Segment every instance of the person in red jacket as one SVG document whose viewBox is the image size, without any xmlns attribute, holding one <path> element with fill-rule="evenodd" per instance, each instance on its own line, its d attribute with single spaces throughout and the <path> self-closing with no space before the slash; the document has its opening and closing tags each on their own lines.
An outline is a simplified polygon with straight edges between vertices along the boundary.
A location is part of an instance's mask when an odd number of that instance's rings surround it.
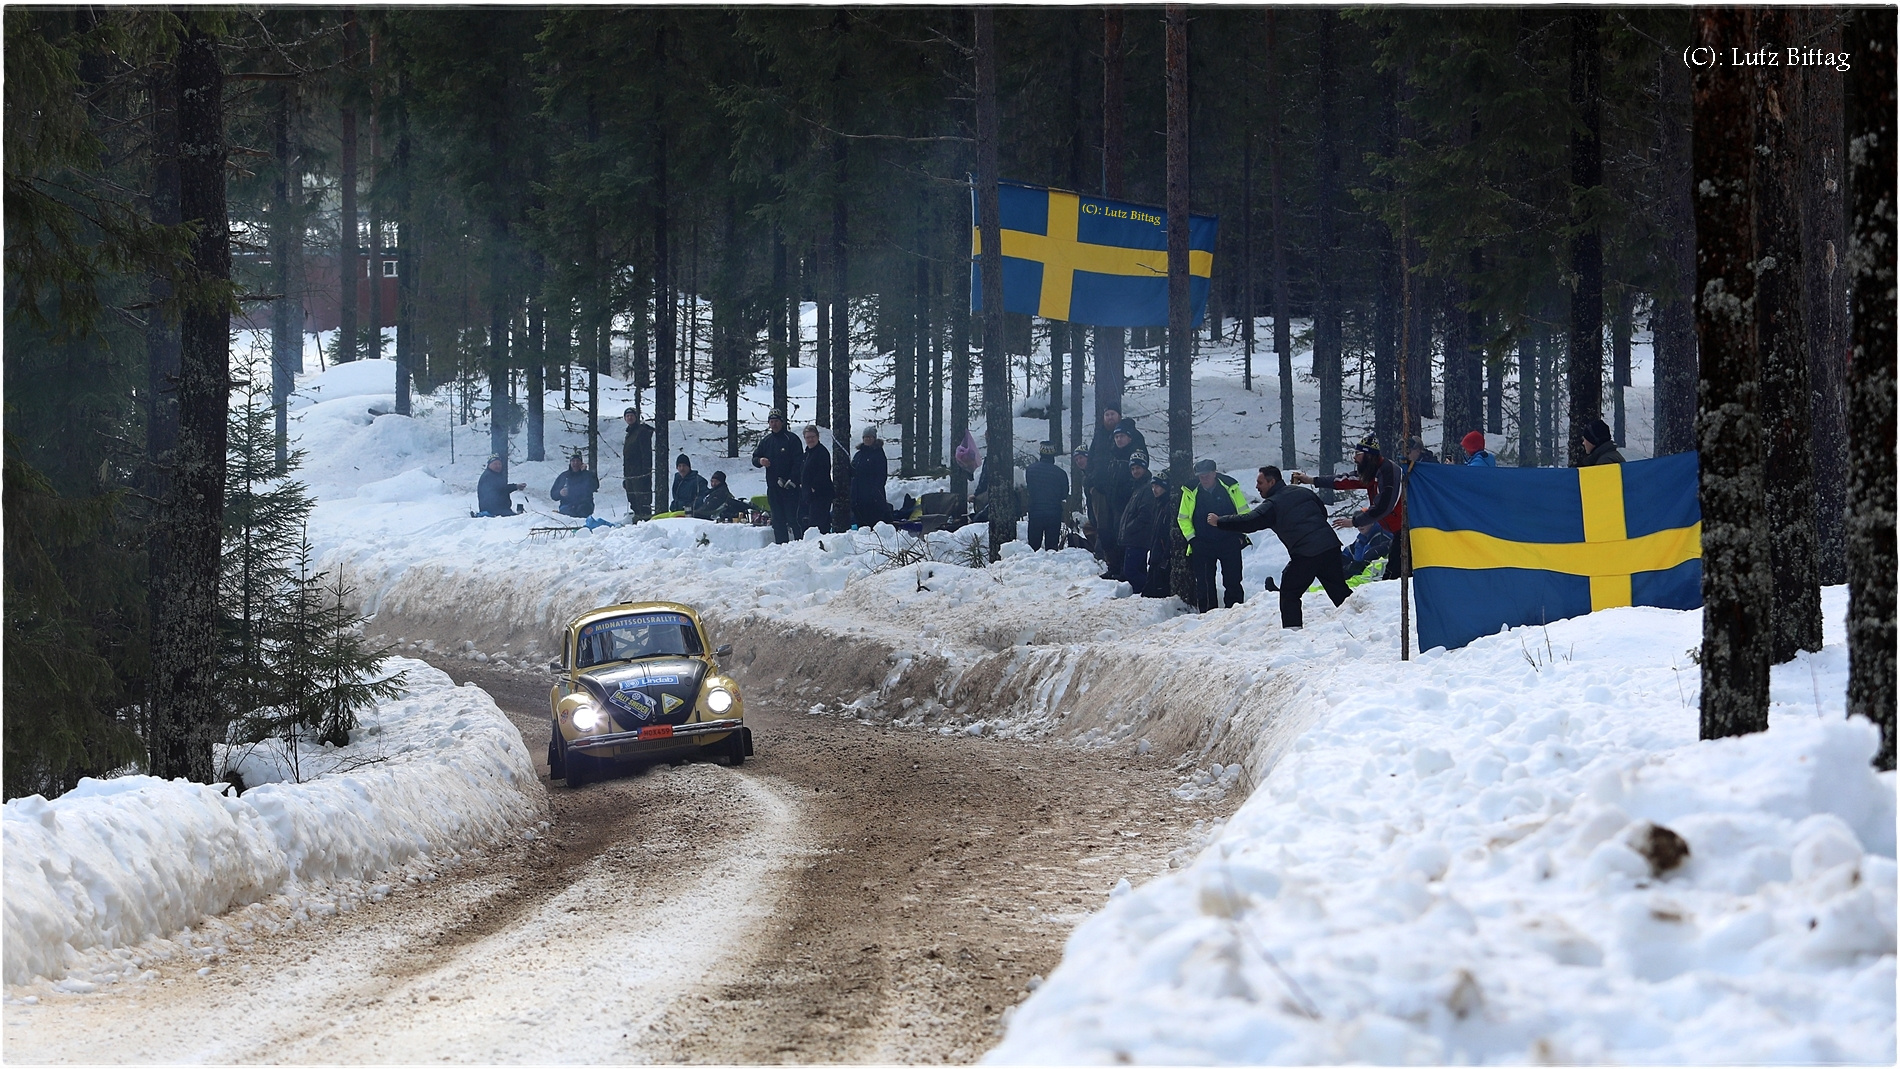
<svg viewBox="0 0 1900 1069">
<path fill-rule="evenodd" d="M 1345 574 L 1349 578 L 1362 572 L 1373 561 L 1387 556 L 1402 525 L 1401 473 L 1397 464 L 1383 456 L 1377 437 L 1368 434 L 1354 445 L 1354 471 L 1348 475 L 1312 477 L 1301 472 L 1289 473 L 1290 482 L 1332 490 L 1365 490 L 1368 495 L 1368 506 L 1348 519 L 1335 519 L 1332 526 L 1342 529 L 1350 526 L 1358 532 L 1355 541 L 1341 550 Z"/>
</svg>

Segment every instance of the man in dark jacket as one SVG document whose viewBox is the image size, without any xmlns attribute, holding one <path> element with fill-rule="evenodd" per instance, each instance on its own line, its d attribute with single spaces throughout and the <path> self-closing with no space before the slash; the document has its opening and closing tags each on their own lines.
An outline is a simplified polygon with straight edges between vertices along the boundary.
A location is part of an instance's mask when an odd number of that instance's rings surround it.
<svg viewBox="0 0 1900 1069">
<path fill-rule="evenodd" d="M 768 500 L 775 541 L 781 545 L 791 540 L 790 531 L 797 519 L 799 502 L 799 478 L 803 452 L 796 437 L 787 430 L 783 410 L 772 409 L 768 418 L 768 431 L 755 448 L 751 458 L 755 467 L 764 468 Z"/>
<path fill-rule="evenodd" d="M 732 494 L 727 484 L 727 479 L 724 471 L 714 471 L 707 491 L 691 514 L 698 518 L 722 521 L 733 519 L 743 511 L 744 507 Z"/>
<path fill-rule="evenodd" d="M 862 433 L 860 442 L 852 458 L 850 492 L 852 519 L 857 526 L 867 527 L 890 520 L 891 512 L 886 489 L 889 471 L 888 458 L 875 426 L 867 426 Z"/>
<path fill-rule="evenodd" d="M 1346 582 L 1338 538 L 1329 525 L 1324 504 L 1313 490 L 1286 485 L 1277 466 L 1260 467 L 1255 487 L 1262 497 L 1261 503 L 1245 514 L 1225 517 L 1210 513 L 1206 518 L 1209 525 L 1226 531 L 1249 532 L 1271 529 L 1282 542 L 1290 558 L 1278 584 L 1283 628 L 1296 629 L 1303 626 L 1302 596 L 1314 578 L 1318 578 L 1336 607 L 1352 593 Z"/>
<path fill-rule="evenodd" d="M 1403 521 L 1403 508 L 1399 492 L 1402 476 L 1397 463 L 1383 457 L 1377 438 L 1368 434 L 1354 446 L 1354 472 L 1349 475 L 1312 477 L 1300 472 L 1290 473 L 1289 480 L 1296 484 L 1307 484 L 1330 490 L 1365 490 L 1368 494 L 1368 507 L 1349 518 L 1332 521 L 1335 528 L 1353 527 L 1357 532 L 1354 544 L 1341 550 L 1345 573 L 1349 577 L 1359 574 L 1374 560 L 1388 555 Z"/>
<path fill-rule="evenodd" d="M 1164 474 L 1151 474 L 1149 491 L 1156 504 L 1148 546 L 1145 585 L 1141 592 L 1142 596 L 1150 598 L 1166 598 L 1172 596 L 1171 566 L 1173 553 L 1173 534 L 1176 528 L 1173 512 L 1169 508 L 1169 498 L 1172 488 Z"/>
<path fill-rule="evenodd" d="M 569 468 L 558 475 L 551 488 L 550 495 L 558 504 L 558 512 L 569 517 L 583 518 L 592 516 L 594 509 L 594 496 L 600 486 L 596 474 L 586 468 L 584 455 L 577 450 L 570 457 Z"/>
<path fill-rule="evenodd" d="M 1596 418 L 1587 423 L 1581 433 L 1587 452 L 1578 463 L 1579 467 L 1606 464 L 1620 464 L 1625 462 L 1612 439 L 1611 430 L 1601 418 Z"/>
<path fill-rule="evenodd" d="M 692 469 L 690 459 L 683 453 L 676 458 L 676 471 L 671 488 L 670 511 L 689 513 L 696 509 L 708 490 L 706 480 Z"/>
<path fill-rule="evenodd" d="M 1106 565 L 1105 546 L 1109 538 L 1102 533 L 1102 526 L 1107 523 L 1105 499 L 1095 483 L 1089 446 L 1077 446 L 1072 454 L 1072 468 L 1074 472 L 1075 487 L 1080 493 L 1083 503 L 1084 520 L 1083 531 L 1092 553 Z"/>
<path fill-rule="evenodd" d="M 1188 540 L 1189 562 L 1194 572 L 1197 610 L 1204 612 L 1220 605 L 1215 588 L 1215 566 L 1219 565 L 1226 607 L 1243 603 L 1241 551 L 1243 547 L 1241 534 L 1208 524 L 1209 516 L 1235 515 L 1246 508 L 1244 493 L 1234 479 L 1218 472 L 1214 460 L 1204 459 L 1196 463 L 1197 482 L 1183 488 L 1177 516 L 1179 527 Z"/>
<path fill-rule="evenodd" d="M 1069 492 L 1069 477 L 1054 463 L 1058 447 L 1054 441 L 1043 441 L 1040 446 L 1038 460 L 1025 468 L 1025 485 L 1028 508 L 1028 543 L 1032 550 L 1057 550 L 1061 548 L 1062 511 Z"/>
<path fill-rule="evenodd" d="M 1146 452 L 1135 451 L 1130 458 L 1131 495 L 1122 515 L 1118 538 L 1124 554 L 1121 573 L 1135 595 L 1143 593 L 1149 574 L 1149 558 L 1159 503 L 1153 491 Z"/>
<path fill-rule="evenodd" d="M 653 427 L 638 419 L 634 407 L 628 407 L 623 412 L 626 430 L 623 452 L 623 487 L 627 495 L 632 516 L 636 520 L 650 516 L 653 505 L 652 483 L 653 479 L 652 443 L 655 431 Z"/>
<path fill-rule="evenodd" d="M 803 432 L 805 446 L 800 469 L 797 517 L 794 537 L 802 539 L 808 529 L 815 526 L 822 534 L 829 531 L 829 521 L 835 488 L 832 476 L 832 462 L 830 452 L 820 442 L 820 433 L 817 427 L 808 425 Z"/>
<path fill-rule="evenodd" d="M 509 495 L 516 490 L 527 490 L 527 483 L 507 483 L 504 471 L 504 458 L 498 454 L 491 455 L 478 483 L 478 517 L 489 518 L 516 514 Z"/>
</svg>

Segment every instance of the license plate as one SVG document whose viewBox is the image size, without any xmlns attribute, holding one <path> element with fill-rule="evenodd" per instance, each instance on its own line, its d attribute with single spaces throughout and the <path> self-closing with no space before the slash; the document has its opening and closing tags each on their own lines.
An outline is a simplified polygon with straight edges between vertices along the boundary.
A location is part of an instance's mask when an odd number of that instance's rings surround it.
<svg viewBox="0 0 1900 1069">
<path fill-rule="evenodd" d="M 674 733 L 673 725 L 663 725 L 647 726 L 640 729 L 638 738 L 642 741 L 672 737 Z"/>
</svg>

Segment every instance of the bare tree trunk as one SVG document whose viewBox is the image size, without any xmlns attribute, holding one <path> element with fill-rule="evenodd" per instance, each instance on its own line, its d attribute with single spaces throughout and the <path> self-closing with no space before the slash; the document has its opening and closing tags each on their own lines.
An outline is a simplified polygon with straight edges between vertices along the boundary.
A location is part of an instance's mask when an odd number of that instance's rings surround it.
<svg viewBox="0 0 1900 1069">
<path fill-rule="evenodd" d="M 1659 76 L 1658 134 L 1659 138 L 1658 197 L 1663 206 L 1663 270 L 1667 284 L 1659 294 L 1652 317 L 1655 437 L 1653 451 L 1658 456 L 1687 451 L 1696 447 L 1695 421 L 1697 370 L 1695 307 L 1696 263 L 1690 129 L 1690 72 L 1676 57 L 1661 56 Z M 1691 14 L 1685 8 L 1678 15 L 1687 22 Z"/>
<path fill-rule="evenodd" d="M 834 305 L 830 294 L 822 291 L 827 279 L 824 271 L 813 273 L 813 291 L 817 309 L 817 335 L 814 361 L 815 377 L 815 423 L 821 426 L 830 426 L 830 387 L 833 322 Z"/>
<path fill-rule="evenodd" d="M 1849 460 L 1845 397 L 1849 347 L 1846 319 L 1847 273 L 1841 269 L 1846 246 L 1845 179 L 1843 172 L 1843 78 L 1835 71 L 1818 66 L 1802 67 L 1802 246 L 1804 251 L 1803 318 L 1807 328 L 1814 431 L 1819 579 L 1824 586 L 1842 583 L 1846 578 L 1845 508 Z M 1841 52 L 1840 8 L 1797 8 L 1798 36 L 1826 52 Z"/>
<path fill-rule="evenodd" d="M 1337 16 L 1332 9 L 1321 9 L 1318 16 L 1319 106 L 1316 166 L 1318 190 L 1318 247 L 1314 253 L 1315 273 L 1319 291 L 1313 331 L 1313 370 L 1320 387 L 1319 468 L 1323 475 L 1331 472 L 1340 455 L 1343 435 L 1342 424 L 1343 368 L 1341 358 L 1339 273 L 1337 258 L 1338 232 L 1335 189 L 1338 184 L 1338 146 L 1334 121 L 1338 92 L 1338 63 L 1336 43 Z"/>
<path fill-rule="evenodd" d="M 358 281 L 363 275 L 358 228 L 358 146 L 357 113 L 352 101 L 342 107 L 340 116 L 341 136 L 339 168 L 340 210 L 338 218 L 337 268 L 339 285 L 339 324 L 335 363 L 351 362 L 358 358 Z M 358 23 L 353 6 L 346 16 L 345 36 L 346 68 L 354 64 L 358 45 Z"/>
<path fill-rule="evenodd" d="M 1612 344 L 1612 383 L 1613 437 L 1619 443 L 1626 443 L 1627 418 L 1625 388 L 1631 385 L 1631 348 L 1632 344 L 1634 292 L 1628 286 L 1620 286 L 1612 310 L 1611 332 Z"/>
<path fill-rule="evenodd" d="M 419 258 L 416 247 L 419 233 L 414 214 L 413 175 L 411 168 L 411 137 L 408 118 L 404 114 L 399 125 L 394 162 L 398 182 L 397 219 L 396 398 L 396 413 L 407 416 L 412 410 L 411 391 L 418 352 L 416 332 L 419 291 Z M 541 438 L 534 438 L 528 460 L 542 460 Z"/>
<path fill-rule="evenodd" d="M 222 738 L 223 699 L 218 687 L 219 636 L 217 626 L 229 403 L 230 256 L 225 167 L 228 153 L 222 108 L 224 80 L 215 42 L 195 15 L 188 15 L 175 60 L 178 206 L 180 220 L 197 226 L 191 245 L 192 290 L 180 304 L 180 355 L 175 387 L 178 419 L 176 444 L 170 452 L 171 492 L 155 519 L 154 549 L 165 557 L 153 564 L 152 606 L 151 762 L 153 775 L 210 783 L 214 775 L 213 744 Z"/>
<path fill-rule="evenodd" d="M 986 429 L 984 469 L 988 472 L 989 560 L 1000 560 L 1000 545 L 1015 538 L 1015 516 L 1012 426 L 1007 358 L 1004 348 L 1004 322 L 998 158 L 997 69 L 993 10 L 987 7 L 975 8 L 977 107 L 977 169 L 983 328 L 982 368 Z"/>
<path fill-rule="evenodd" d="M 671 462 L 670 426 L 676 409 L 677 308 L 672 285 L 669 237 L 670 213 L 666 90 L 669 78 L 666 27 L 656 28 L 652 76 L 655 104 L 649 133 L 653 144 L 652 238 L 654 251 L 653 272 L 655 312 L 655 379 L 653 469 L 651 488 L 654 495 L 651 515 L 666 510 Z"/>
<path fill-rule="evenodd" d="M 842 136 L 833 141 L 833 160 L 836 178 L 833 194 L 833 322 L 830 384 L 832 392 L 831 414 L 834 496 L 833 519 L 836 530 L 848 530 L 852 522 L 849 488 L 850 477 L 849 425 L 851 421 L 850 385 L 851 381 L 848 288 L 848 201 L 846 195 L 848 172 L 847 142 Z"/>
<path fill-rule="evenodd" d="M 789 407 L 788 392 L 788 328 L 795 328 L 795 319 L 789 321 L 785 311 L 787 296 L 787 254 L 781 228 L 775 223 L 772 229 L 772 274 L 771 279 L 773 312 L 768 318 L 768 342 L 772 363 L 772 407 L 783 411 Z M 794 333 L 790 338 L 790 345 L 795 348 L 799 341 Z"/>
<path fill-rule="evenodd" d="M 1269 7 L 1266 12 L 1267 38 L 1267 68 L 1264 76 L 1268 89 L 1269 155 L 1272 239 L 1273 305 L 1273 343 L 1278 365 L 1282 466 L 1289 471 L 1299 466 L 1294 390 L 1295 384 L 1290 339 L 1288 280 L 1281 164 L 1283 119 L 1279 82 L 1276 67 L 1276 8 Z"/>
<path fill-rule="evenodd" d="M 1700 737 L 1715 738 L 1766 730 L 1768 723 L 1771 582 L 1766 533 L 1759 388 L 1760 363 L 1754 318 L 1753 225 L 1750 208 L 1755 143 L 1751 72 L 1747 68 L 1720 66 L 1699 68 L 1694 89 L 1694 174 L 1697 257 L 1697 318 L 1701 372 L 1697 425 L 1700 465 L 1704 603 Z M 1703 7 L 1694 12 L 1694 43 L 1709 48 L 1754 47 L 1754 15 L 1747 9 Z"/>
<path fill-rule="evenodd" d="M 1569 407 L 1568 416 L 1569 455 L 1572 466 L 1580 463 L 1587 449 L 1582 437 L 1583 428 L 1601 415 L 1602 370 L 1603 264 L 1600 232 L 1593 209 L 1581 203 L 1602 185 L 1601 144 L 1601 11 L 1579 8 L 1569 14 L 1572 45 L 1570 99 L 1581 121 L 1571 132 L 1572 226 L 1582 227 L 1571 242 L 1571 269 L 1575 280 L 1571 295 L 1568 358 Z"/>
<path fill-rule="evenodd" d="M 1186 5 L 1180 4 L 1166 5 L 1167 191 L 1167 232 L 1169 275 L 1169 359 L 1171 379 L 1169 394 L 1169 438 L 1170 474 L 1178 487 L 1193 477 L 1191 305 L 1189 285 L 1189 158 L 1188 33 Z"/>
<path fill-rule="evenodd" d="M 294 212 L 292 205 L 301 203 L 301 176 L 297 161 L 292 157 L 290 131 L 290 99 L 295 89 L 287 82 L 277 86 L 273 125 L 276 171 L 273 177 L 270 222 L 271 253 L 275 299 L 272 306 L 272 400 L 275 422 L 275 462 L 278 473 L 285 471 L 288 457 L 287 401 L 295 386 L 295 375 L 302 342 L 301 302 L 292 297 L 291 264 L 295 256 L 294 247 L 300 243 L 303 224 L 300 211 Z M 398 410 L 407 415 L 407 392 L 404 383 L 398 383 Z"/>
<path fill-rule="evenodd" d="M 1538 359 L 1532 333 L 1528 330 L 1518 338 L 1518 465 L 1522 467 L 1536 467 L 1538 462 L 1537 407 L 1537 377 Z"/>
<path fill-rule="evenodd" d="M 1124 44 L 1124 11 L 1119 5 L 1103 8 L 1104 45 L 1103 147 L 1102 186 L 1104 197 L 1118 199 L 1123 196 L 1125 105 Z M 1118 327 L 1096 327 L 1095 332 L 1095 417 L 1099 421 L 1100 413 L 1108 409 L 1121 410 L 1124 398 L 1126 331 Z"/>
<path fill-rule="evenodd" d="M 969 432 L 970 388 L 969 333 L 973 317 L 969 311 L 966 296 L 951 319 L 952 341 L 949 434 L 946 451 L 951 457 L 950 472 L 952 493 L 967 506 L 969 489 L 969 472 L 955 458 L 955 450 Z M 967 292 L 967 281 L 959 278 L 959 290 Z"/>
<path fill-rule="evenodd" d="M 526 377 L 525 430 L 525 459 L 529 461 L 545 460 L 545 347 L 546 325 L 543 302 L 537 299 L 529 299 L 524 344 Z M 537 256 L 537 278 L 545 274 Z"/>
<path fill-rule="evenodd" d="M 1849 376 L 1850 479 L 1846 527 L 1849 600 L 1847 627 L 1850 670 L 1847 701 L 1848 714 L 1867 716 L 1880 727 L 1883 742 L 1875 764 L 1886 771 L 1895 767 L 1896 634 L 1895 629 L 1895 446 L 1896 171 L 1895 166 L 1896 11 L 1890 7 L 1857 11 L 1856 37 L 1866 43 L 1845 84 L 1851 232 L 1847 260 L 1852 291 L 1853 355 Z"/>
<path fill-rule="evenodd" d="M 1798 650 L 1819 651 L 1822 640 L 1815 506 L 1812 406 L 1806 349 L 1809 339 L 1802 317 L 1803 270 L 1800 225 L 1801 77 L 1768 68 L 1757 72 L 1754 100 L 1757 147 L 1754 180 L 1757 345 L 1761 362 L 1760 406 L 1765 443 L 1764 489 L 1773 587 L 1771 664 L 1791 661 Z M 1790 7 L 1763 7 L 1756 16 L 1758 40 L 1772 42 L 1794 39 L 1795 26 Z"/>
<path fill-rule="evenodd" d="M 1448 463 L 1463 462 L 1461 439 L 1466 432 L 1476 427 L 1479 417 L 1478 406 L 1472 403 L 1475 370 L 1471 354 L 1472 341 L 1465 312 L 1459 307 L 1468 297 L 1465 279 L 1449 276 L 1443 279 L 1442 289 L 1445 322 L 1443 383 L 1445 398 L 1445 415 L 1441 425 L 1440 456 Z M 1400 441 L 1386 446 L 1395 450 L 1394 456 L 1404 456 L 1404 435 L 1399 435 Z"/>
</svg>

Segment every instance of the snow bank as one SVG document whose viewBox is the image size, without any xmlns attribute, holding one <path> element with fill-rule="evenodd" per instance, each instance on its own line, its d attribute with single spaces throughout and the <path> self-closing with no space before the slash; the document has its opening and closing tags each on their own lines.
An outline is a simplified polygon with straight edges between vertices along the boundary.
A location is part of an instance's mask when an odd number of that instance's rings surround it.
<svg viewBox="0 0 1900 1069">
<path fill-rule="evenodd" d="M 1192 866 L 1116 898 L 1072 935 L 1061 967 L 1017 1010 L 991 1063 L 1633 1062 L 1637 1063 L 1888 1062 L 1895 1058 L 1895 777 L 1869 769 L 1878 734 L 1866 721 L 1844 719 L 1843 590 L 1828 590 L 1829 645 L 1777 670 L 1770 732 L 1714 742 L 1697 742 L 1697 674 L 1686 653 L 1699 643 L 1699 615 L 1633 607 L 1503 634 L 1403 664 L 1374 655 L 1309 667 L 1301 697 L 1326 710 Z"/>
<path fill-rule="evenodd" d="M 446 675 L 421 662 L 396 659 L 390 668 L 407 672 L 406 693 L 367 712 L 348 746 L 302 754 L 303 773 L 329 772 L 303 783 L 268 782 L 235 798 L 207 785 L 142 776 L 84 781 L 51 803 L 34 795 L 4 805 L 4 980 L 12 984 L 62 976 L 88 949 L 125 947 L 196 924 L 205 918 L 299 887 L 367 877 L 424 858 L 457 853 L 531 821 L 539 809 L 535 769 L 517 731 L 482 690 L 455 686 Z M 282 754 L 260 749 L 233 756 L 250 782 L 283 779 Z"/>
</svg>

